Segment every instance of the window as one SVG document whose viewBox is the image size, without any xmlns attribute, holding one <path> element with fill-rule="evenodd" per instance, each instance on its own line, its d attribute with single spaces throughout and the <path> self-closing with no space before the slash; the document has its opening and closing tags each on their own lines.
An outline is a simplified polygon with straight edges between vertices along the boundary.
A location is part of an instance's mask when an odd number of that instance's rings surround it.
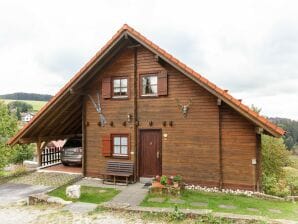
<svg viewBox="0 0 298 224">
<path fill-rule="evenodd" d="M 141 78 L 142 84 L 142 90 L 141 95 L 144 96 L 157 96 L 158 94 L 158 79 L 157 75 L 151 74 L 153 75 L 146 75 L 142 76 L 142 80 Z"/>
<path fill-rule="evenodd" d="M 114 79 L 113 80 L 113 97 L 117 98 L 118 97 L 127 97 L 128 95 L 128 79 L 126 78 L 116 78 Z"/>
<path fill-rule="evenodd" d="M 128 157 L 128 135 L 113 135 L 112 142 L 113 142 L 112 146 L 113 150 L 113 156 L 119 156 Z"/>
</svg>

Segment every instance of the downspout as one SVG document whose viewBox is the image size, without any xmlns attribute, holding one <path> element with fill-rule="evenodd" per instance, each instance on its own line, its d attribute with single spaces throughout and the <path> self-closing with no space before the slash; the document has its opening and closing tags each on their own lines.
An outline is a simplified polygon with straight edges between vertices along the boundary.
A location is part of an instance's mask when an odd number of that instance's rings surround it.
<svg viewBox="0 0 298 224">
<path fill-rule="evenodd" d="M 134 135 L 134 147 L 135 157 L 134 155 L 135 161 L 134 182 L 136 182 L 137 181 L 139 169 L 138 168 L 139 164 L 138 151 L 138 98 L 137 100 L 138 94 L 138 80 L 137 61 L 138 47 L 134 47 L 134 105 L 134 114 L 133 118 L 134 120 L 133 124 L 134 128 L 133 127 Z"/>
<path fill-rule="evenodd" d="M 218 107 L 219 123 L 219 189 L 221 190 L 223 187 L 223 170 L 222 151 L 222 101 L 220 100 L 219 99 L 217 103 Z"/>
<path fill-rule="evenodd" d="M 82 167 L 82 171 L 84 178 L 86 175 L 86 155 L 87 151 L 86 146 L 86 98 L 84 95 L 82 98 L 83 105 L 82 106 L 82 142 L 83 154 Z"/>
</svg>

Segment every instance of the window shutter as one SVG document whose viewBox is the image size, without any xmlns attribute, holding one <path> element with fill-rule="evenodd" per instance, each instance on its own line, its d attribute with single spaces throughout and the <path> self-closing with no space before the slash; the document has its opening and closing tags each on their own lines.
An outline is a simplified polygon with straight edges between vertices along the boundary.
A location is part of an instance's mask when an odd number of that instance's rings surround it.
<svg viewBox="0 0 298 224">
<path fill-rule="evenodd" d="M 103 136 L 102 143 L 102 155 L 106 157 L 107 157 L 111 156 L 112 152 L 111 144 L 111 140 L 110 136 Z"/>
<path fill-rule="evenodd" d="M 160 96 L 167 95 L 168 93 L 168 89 L 167 84 L 168 86 L 167 75 L 167 71 L 161 71 L 158 75 L 158 95 Z"/>
<path fill-rule="evenodd" d="M 109 77 L 105 78 L 103 78 L 102 83 L 102 95 L 104 99 L 112 98 L 111 97 L 111 78 Z"/>
</svg>

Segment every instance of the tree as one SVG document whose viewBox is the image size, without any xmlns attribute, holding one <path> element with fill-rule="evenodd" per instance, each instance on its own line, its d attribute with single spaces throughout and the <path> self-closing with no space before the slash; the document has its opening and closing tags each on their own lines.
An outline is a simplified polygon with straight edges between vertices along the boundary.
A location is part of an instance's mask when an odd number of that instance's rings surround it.
<svg viewBox="0 0 298 224">
<path fill-rule="evenodd" d="M 6 143 L 10 136 L 11 136 L 16 132 L 17 128 L 17 120 L 15 116 L 14 115 L 10 115 L 7 107 L 1 100 L 0 102 L 0 169 L 2 168 L 9 163 L 10 153 L 11 153 L 10 148 L 10 147 L 6 145 Z"/>
<path fill-rule="evenodd" d="M 11 137 L 16 133 L 18 129 L 18 125 L 16 117 L 14 114 L 9 113 L 8 108 L 4 103 L 5 102 L 0 101 L 0 170 L 4 168 L 7 165 L 12 162 L 20 162 L 24 159 L 30 159 L 33 157 L 33 153 L 34 149 L 33 149 L 32 145 L 24 145 L 20 146 L 18 145 L 13 147 L 9 146 L 6 144 L 10 137 Z"/>
<path fill-rule="evenodd" d="M 286 147 L 282 138 L 276 138 L 266 135 L 262 135 L 262 140 L 261 144 L 262 148 L 261 152 L 262 154 L 262 183 L 265 193 L 272 194 L 279 196 L 284 196 L 289 194 L 290 190 L 287 184 L 284 180 L 284 175 L 285 175 L 283 167 L 290 165 L 291 161 L 289 157 L 289 153 L 286 149 Z"/>
<path fill-rule="evenodd" d="M 21 113 L 28 112 L 33 110 L 33 106 L 32 105 L 22 101 L 13 101 L 7 104 L 8 108 L 8 109 L 10 113 L 15 113 L 17 117 L 18 120 L 22 119 L 21 118 Z"/>
</svg>

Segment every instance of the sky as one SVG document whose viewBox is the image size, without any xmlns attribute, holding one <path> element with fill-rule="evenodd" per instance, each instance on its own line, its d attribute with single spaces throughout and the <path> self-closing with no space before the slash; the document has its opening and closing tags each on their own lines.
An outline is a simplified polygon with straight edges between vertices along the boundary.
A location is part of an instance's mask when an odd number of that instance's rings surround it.
<svg viewBox="0 0 298 224">
<path fill-rule="evenodd" d="M 71 0 L 32 1 L 0 0 L 0 94 L 19 92 L 28 92 L 50 94 L 54 95 L 112 36 L 125 22 L 140 32 L 152 41 L 217 85 L 224 89 L 228 89 L 231 94 L 237 98 L 243 99 L 243 103 L 249 105 L 253 104 L 262 109 L 261 114 L 272 117 L 284 117 L 298 120 L 298 1 L 285 0 L 275 1 L 252 0 L 248 1 L 237 0 L 213 1 L 200 0 L 188 1 L 162 0 L 151 1 L 136 0 L 120 1 L 110 0 L 106 1 L 96 0 L 81 1 Z"/>
</svg>

